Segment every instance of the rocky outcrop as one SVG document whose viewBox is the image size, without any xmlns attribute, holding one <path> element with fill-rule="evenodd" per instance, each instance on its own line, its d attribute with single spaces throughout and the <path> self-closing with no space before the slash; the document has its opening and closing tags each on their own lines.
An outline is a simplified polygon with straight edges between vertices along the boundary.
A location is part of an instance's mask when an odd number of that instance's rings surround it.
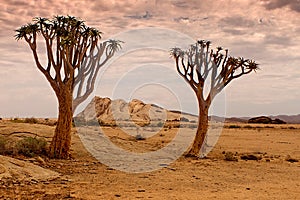
<svg viewBox="0 0 300 200">
<path fill-rule="evenodd" d="M 28 181 L 32 180 L 41 181 L 52 180 L 60 176 L 60 174 L 51 170 L 42 168 L 42 167 L 33 164 L 20 160 L 9 157 L 3 156 L 0 155 L 0 180 L 3 178 L 13 178 L 19 180 L 28 180 Z"/>
<path fill-rule="evenodd" d="M 136 123 L 148 124 L 151 121 L 182 121 L 187 122 L 191 121 L 196 121 L 197 117 L 193 115 L 184 114 L 180 112 L 176 111 L 169 111 L 165 109 L 154 104 L 147 104 L 138 99 L 134 99 L 127 103 L 127 102 L 121 99 L 113 100 L 109 98 L 102 98 L 96 96 L 87 106 L 83 111 L 76 116 L 77 120 L 82 119 L 85 121 L 97 120 L 104 124 L 112 124 L 118 121 L 132 121 Z"/>
</svg>

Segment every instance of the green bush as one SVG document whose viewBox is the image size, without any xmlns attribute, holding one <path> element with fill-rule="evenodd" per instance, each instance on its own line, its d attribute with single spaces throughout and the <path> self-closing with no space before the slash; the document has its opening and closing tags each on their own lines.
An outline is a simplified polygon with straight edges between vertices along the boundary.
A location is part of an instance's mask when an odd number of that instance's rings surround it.
<svg viewBox="0 0 300 200">
<path fill-rule="evenodd" d="M 6 147 L 5 149 L 6 145 L 6 138 L 5 138 L 2 136 L 0 136 L 0 154 L 4 154 Z"/>
<path fill-rule="evenodd" d="M 16 143 L 16 147 L 17 153 L 24 155 L 24 156 L 33 157 L 36 155 L 46 154 L 47 141 L 45 139 L 33 137 L 27 137 L 20 140 Z"/>
<path fill-rule="evenodd" d="M 14 141 L 13 141 L 10 139 L 9 139 L 6 137 L 0 135 L 0 154 L 3 155 L 12 155 L 14 152 Z"/>
</svg>

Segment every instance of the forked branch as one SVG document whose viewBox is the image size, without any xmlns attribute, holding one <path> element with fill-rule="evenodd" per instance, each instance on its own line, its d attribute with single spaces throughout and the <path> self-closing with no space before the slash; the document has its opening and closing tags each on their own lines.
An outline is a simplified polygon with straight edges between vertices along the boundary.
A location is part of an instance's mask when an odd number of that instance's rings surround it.
<svg viewBox="0 0 300 200">
<path fill-rule="evenodd" d="M 210 49 L 211 41 L 198 40 L 195 44 L 191 45 L 189 49 L 184 51 L 179 48 L 175 48 L 171 49 L 171 54 L 174 58 L 176 62 L 176 67 L 178 72 L 191 87 L 198 96 L 203 98 L 202 100 L 210 104 L 211 102 L 218 93 L 221 92 L 224 87 L 229 84 L 232 80 L 240 77 L 258 69 L 258 65 L 254 61 L 242 58 L 237 58 L 230 56 L 228 50 L 221 47 L 217 47 L 216 49 Z M 203 94 L 205 84 L 210 81 L 210 89 L 208 93 L 206 100 Z"/>
</svg>

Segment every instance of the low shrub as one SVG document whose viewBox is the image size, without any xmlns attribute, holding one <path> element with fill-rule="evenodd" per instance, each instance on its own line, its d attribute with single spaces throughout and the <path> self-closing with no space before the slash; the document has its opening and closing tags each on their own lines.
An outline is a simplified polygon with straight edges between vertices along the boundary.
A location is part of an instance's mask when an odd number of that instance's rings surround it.
<svg viewBox="0 0 300 200">
<path fill-rule="evenodd" d="M 38 122 L 38 120 L 36 118 L 32 117 L 30 118 L 26 118 L 24 119 L 24 123 L 37 124 Z"/>
<path fill-rule="evenodd" d="M 264 126 L 264 128 L 276 128 L 273 126 Z"/>
<path fill-rule="evenodd" d="M 6 143 L 6 138 L 5 138 L 2 136 L 0 136 L 0 154 L 4 154 Z"/>
<path fill-rule="evenodd" d="M 238 159 L 234 153 L 232 152 L 224 152 L 225 155 L 223 156 L 225 157 L 224 160 L 229 161 L 238 161 Z"/>
<path fill-rule="evenodd" d="M 10 155 L 14 154 L 14 148 L 15 150 L 14 146 L 15 144 L 13 143 L 15 142 L 10 139 L 6 137 L 0 135 L 0 154 L 3 155 Z"/>
<path fill-rule="evenodd" d="M 237 125 L 229 125 L 228 128 L 231 129 L 241 128 L 241 126 Z"/>
<path fill-rule="evenodd" d="M 34 157 L 36 155 L 46 154 L 47 141 L 45 139 L 33 137 L 27 137 L 22 139 L 17 142 L 15 147 L 18 154 L 22 154 L 22 155 L 30 157 Z"/>
<path fill-rule="evenodd" d="M 16 117 L 17 118 L 13 118 L 9 121 L 13 122 L 18 123 L 23 123 L 25 121 L 21 119 L 20 119 Z"/>
</svg>

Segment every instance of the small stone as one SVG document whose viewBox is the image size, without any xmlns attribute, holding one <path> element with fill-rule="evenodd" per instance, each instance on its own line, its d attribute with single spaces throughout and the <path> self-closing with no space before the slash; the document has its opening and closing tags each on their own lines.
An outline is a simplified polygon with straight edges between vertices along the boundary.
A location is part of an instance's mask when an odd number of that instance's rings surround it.
<svg viewBox="0 0 300 200">
<path fill-rule="evenodd" d="M 291 157 L 292 156 L 288 155 L 285 160 L 292 163 L 297 162 L 299 162 L 299 160 Z"/>
<path fill-rule="evenodd" d="M 32 179 L 31 182 L 33 184 L 37 184 L 38 182 L 38 180 Z"/>
<path fill-rule="evenodd" d="M 145 192 L 145 189 L 139 189 L 138 192 Z"/>
<path fill-rule="evenodd" d="M 11 159 L 13 160 L 9 160 L 9 162 L 15 165 L 20 167 L 24 167 L 25 165 L 25 163 L 20 161 L 16 159 Z"/>
<path fill-rule="evenodd" d="M 115 194 L 115 197 L 119 197 L 118 198 L 122 196 L 119 194 Z"/>
<path fill-rule="evenodd" d="M 6 172 L 6 168 L 2 165 L 0 163 L 0 174 L 5 173 Z"/>
<path fill-rule="evenodd" d="M 259 160 L 263 159 L 259 156 L 252 154 L 245 154 L 247 155 L 242 155 L 241 158 L 243 160 Z"/>
<path fill-rule="evenodd" d="M 176 168 L 166 167 L 164 168 L 168 169 L 172 171 L 176 171 Z"/>
<path fill-rule="evenodd" d="M 36 160 L 39 164 L 46 165 L 46 163 L 44 159 L 39 156 L 35 158 L 37 159 Z"/>
</svg>

